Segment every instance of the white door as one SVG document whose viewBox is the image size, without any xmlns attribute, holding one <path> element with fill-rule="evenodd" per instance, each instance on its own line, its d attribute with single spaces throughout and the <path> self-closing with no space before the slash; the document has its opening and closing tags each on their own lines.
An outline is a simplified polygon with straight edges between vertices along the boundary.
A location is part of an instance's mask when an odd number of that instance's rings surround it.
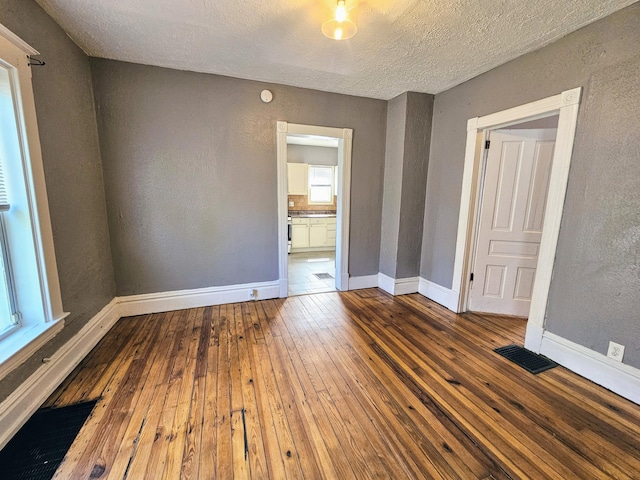
<svg viewBox="0 0 640 480">
<path fill-rule="evenodd" d="M 556 134 L 556 129 L 538 129 L 534 130 L 503 130 L 490 132 L 490 146 L 487 157 L 484 184 L 482 195 L 473 278 L 469 302 L 469 310 L 527 317 L 529 313 L 531 297 L 535 277 Z"/>
</svg>

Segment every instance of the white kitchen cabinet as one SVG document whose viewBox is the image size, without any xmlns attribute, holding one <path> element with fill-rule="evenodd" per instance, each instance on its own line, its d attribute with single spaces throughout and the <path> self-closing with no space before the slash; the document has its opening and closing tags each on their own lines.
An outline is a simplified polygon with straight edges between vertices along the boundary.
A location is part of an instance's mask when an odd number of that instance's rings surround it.
<svg viewBox="0 0 640 480">
<path fill-rule="evenodd" d="M 310 223 L 309 228 L 309 247 L 322 247 L 326 246 L 327 242 L 327 227 L 326 222 L 320 222 Z M 322 220 L 320 219 L 311 219 L 314 220 Z"/>
<path fill-rule="evenodd" d="M 336 218 L 327 218 L 326 246 L 331 247 L 336 247 Z"/>
<path fill-rule="evenodd" d="M 309 248 L 309 219 L 305 218 L 292 218 L 292 241 L 291 245 L 292 249 L 303 248 Z"/>
<path fill-rule="evenodd" d="M 314 251 L 333 250 L 336 245 L 336 217 L 330 217 L 313 218 L 303 217 L 294 217 L 292 220 L 292 251 Z"/>
<path fill-rule="evenodd" d="M 303 163 L 287 163 L 288 183 L 288 195 L 308 195 L 308 165 Z"/>
</svg>

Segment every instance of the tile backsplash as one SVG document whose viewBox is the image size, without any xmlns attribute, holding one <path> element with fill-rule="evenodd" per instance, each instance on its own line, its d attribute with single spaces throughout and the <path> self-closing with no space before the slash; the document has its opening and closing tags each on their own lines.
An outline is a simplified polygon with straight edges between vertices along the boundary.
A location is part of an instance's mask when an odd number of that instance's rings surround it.
<svg viewBox="0 0 640 480">
<path fill-rule="evenodd" d="M 290 211 L 331 211 L 335 212 L 337 208 L 337 196 L 333 196 L 333 204 L 313 205 L 308 205 L 308 196 L 304 195 L 288 195 L 288 202 L 294 201 L 294 207 L 289 206 L 288 209 Z"/>
</svg>

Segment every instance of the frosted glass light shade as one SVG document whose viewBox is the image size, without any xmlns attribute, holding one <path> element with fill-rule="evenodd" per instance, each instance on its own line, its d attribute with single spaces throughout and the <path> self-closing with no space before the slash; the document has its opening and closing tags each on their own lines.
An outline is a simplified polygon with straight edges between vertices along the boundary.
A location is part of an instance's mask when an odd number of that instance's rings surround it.
<svg viewBox="0 0 640 480">
<path fill-rule="evenodd" d="M 344 19 L 343 21 L 339 21 L 336 19 L 332 19 L 322 24 L 322 33 L 327 37 L 331 39 L 340 40 L 351 38 L 356 34 L 357 30 L 355 23 L 348 19 Z"/>
</svg>

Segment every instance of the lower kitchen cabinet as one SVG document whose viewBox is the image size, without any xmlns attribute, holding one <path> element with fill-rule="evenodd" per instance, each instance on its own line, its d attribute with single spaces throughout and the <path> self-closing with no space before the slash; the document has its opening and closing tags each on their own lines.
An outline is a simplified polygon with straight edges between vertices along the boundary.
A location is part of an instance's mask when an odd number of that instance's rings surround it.
<svg viewBox="0 0 640 480">
<path fill-rule="evenodd" d="M 309 224 L 307 218 L 292 218 L 292 234 L 291 245 L 292 249 L 303 248 L 309 248 Z"/>
<path fill-rule="evenodd" d="M 327 227 L 326 223 L 315 223 L 309 225 L 309 247 L 323 247 L 327 245 Z"/>
<path fill-rule="evenodd" d="M 304 251 L 308 249 L 319 250 L 325 249 L 332 250 L 336 247 L 336 217 L 319 218 L 294 217 L 292 220 L 292 242 L 291 246 L 293 251 L 298 250 Z"/>
</svg>

